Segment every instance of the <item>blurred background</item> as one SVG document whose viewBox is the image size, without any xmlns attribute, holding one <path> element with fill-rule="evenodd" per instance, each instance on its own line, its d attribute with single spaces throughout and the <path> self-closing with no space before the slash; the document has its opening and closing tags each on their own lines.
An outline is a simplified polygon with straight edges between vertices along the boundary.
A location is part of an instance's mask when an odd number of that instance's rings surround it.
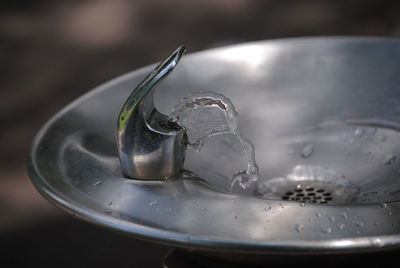
<svg viewBox="0 0 400 268">
<path fill-rule="evenodd" d="M 0 141 L 0 237 L 2 258 L 16 265 L 71 267 L 84 267 L 88 266 L 107 267 L 111 265 L 118 267 L 158 267 L 160 260 L 134 253 L 135 248 L 152 251 L 152 256 L 161 256 L 170 249 L 163 246 L 156 246 L 120 236 L 84 223 L 72 218 L 43 199 L 32 186 L 25 172 L 25 159 L 31 140 L 42 125 L 55 113 L 72 100 L 101 83 L 132 70 L 159 61 L 181 44 L 185 44 L 190 52 L 241 42 L 268 39 L 304 36 L 357 35 L 396 37 L 400 35 L 400 1 L 364 0 L 320 0 L 316 1 L 304 0 L 291 1 L 287 0 L 200 0 L 196 1 L 164 0 L 151 1 L 107 0 L 66 0 L 62 1 L 46 0 L 14 0 L 0 2 L 0 120 L 1 124 Z"/>
</svg>

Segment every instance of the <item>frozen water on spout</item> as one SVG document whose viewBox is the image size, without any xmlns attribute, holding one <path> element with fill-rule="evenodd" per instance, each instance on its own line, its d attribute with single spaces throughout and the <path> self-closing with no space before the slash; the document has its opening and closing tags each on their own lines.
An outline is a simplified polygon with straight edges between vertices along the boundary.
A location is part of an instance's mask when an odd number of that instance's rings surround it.
<svg viewBox="0 0 400 268">
<path fill-rule="evenodd" d="M 238 114 L 234 106 L 230 100 L 223 95 L 212 92 L 197 92 L 181 99 L 177 105 L 173 109 L 170 115 L 170 119 L 178 124 L 186 130 L 188 137 L 188 148 L 200 151 L 206 140 L 209 137 L 226 133 L 232 133 L 240 142 L 242 146 L 242 152 L 245 156 L 247 160 L 247 170 L 237 170 L 232 176 L 231 183 L 231 188 L 236 184 L 245 189 L 249 187 L 259 179 L 259 169 L 255 160 L 255 150 L 254 146 L 251 142 L 241 135 L 238 125 Z"/>
</svg>

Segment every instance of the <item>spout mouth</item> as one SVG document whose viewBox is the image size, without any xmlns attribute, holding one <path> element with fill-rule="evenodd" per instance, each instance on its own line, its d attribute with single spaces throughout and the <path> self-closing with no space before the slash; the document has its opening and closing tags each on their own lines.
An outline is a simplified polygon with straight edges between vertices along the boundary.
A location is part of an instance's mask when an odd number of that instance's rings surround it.
<svg viewBox="0 0 400 268">
<path fill-rule="evenodd" d="M 134 90 L 123 105 L 118 118 L 118 131 L 123 131 L 127 126 L 128 122 L 132 119 L 133 113 L 136 109 L 140 109 L 142 114 L 146 121 L 148 120 L 151 115 L 152 111 L 157 111 L 154 105 L 153 97 L 156 86 L 176 67 L 182 56 L 187 49 L 183 45 L 177 48 L 168 58 L 158 64 L 152 72 L 147 75 L 147 76 Z"/>
<path fill-rule="evenodd" d="M 117 135 L 117 144 L 119 153 L 119 157 L 124 176 L 136 179 L 151 180 L 157 180 L 164 179 L 178 174 L 182 171 L 187 141 L 185 130 L 177 124 L 169 120 L 168 116 L 159 112 L 154 105 L 154 92 L 157 85 L 175 68 L 186 49 L 184 46 L 179 46 L 172 54 L 159 64 L 156 67 L 134 90 L 123 105 L 118 118 Z"/>
</svg>

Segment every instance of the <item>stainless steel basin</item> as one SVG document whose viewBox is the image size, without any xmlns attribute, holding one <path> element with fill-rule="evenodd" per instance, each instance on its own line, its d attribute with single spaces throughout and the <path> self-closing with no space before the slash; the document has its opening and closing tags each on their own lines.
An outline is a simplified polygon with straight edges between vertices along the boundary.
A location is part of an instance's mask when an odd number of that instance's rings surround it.
<svg viewBox="0 0 400 268">
<path fill-rule="evenodd" d="M 165 181 L 144 181 L 128 179 L 122 175 L 115 140 L 116 119 L 120 108 L 130 92 L 154 66 L 149 66 L 122 76 L 96 88 L 63 109 L 45 125 L 34 140 L 29 157 L 28 170 L 33 182 L 40 193 L 50 201 L 78 218 L 136 237 L 193 250 L 205 251 L 212 255 L 231 257 L 232 251 L 247 256 L 254 254 L 308 254 L 376 251 L 399 247 L 400 243 L 400 126 L 400 41 L 393 39 L 363 38 L 300 38 L 249 43 L 195 53 L 183 57 L 180 64 L 155 94 L 155 107 L 166 115 L 178 100 L 191 92 L 209 90 L 223 94 L 232 100 L 239 114 L 241 132 L 255 144 L 257 160 L 261 170 L 260 183 L 246 190 L 236 187 L 229 193 L 229 175 L 242 163 L 234 143 L 229 136 L 217 136 L 209 139 L 200 153 L 188 153 L 184 169 L 195 172 L 202 181 L 188 172 Z"/>
</svg>

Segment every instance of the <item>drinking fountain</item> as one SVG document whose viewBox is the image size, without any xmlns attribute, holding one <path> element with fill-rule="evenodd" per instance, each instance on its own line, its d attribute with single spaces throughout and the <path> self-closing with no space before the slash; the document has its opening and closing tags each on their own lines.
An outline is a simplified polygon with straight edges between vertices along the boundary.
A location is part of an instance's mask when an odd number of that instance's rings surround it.
<svg viewBox="0 0 400 268">
<path fill-rule="evenodd" d="M 45 124 L 33 141 L 27 166 L 29 174 L 36 188 L 46 199 L 79 219 L 137 238 L 172 246 L 199 256 L 239 263 L 262 263 L 274 256 L 280 258 L 340 254 L 356 254 L 397 249 L 400 244 L 400 88 L 400 40 L 380 38 L 324 37 L 320 38 L 297 38 L 254 42 L 207 50 L 182 56 L 185 50 L 182 46 L 157 66 L 148 66 L 121 76 L 96 88 L 68 105 Z M 171 109 L 184 97 L 205 90 L 215 92 L 231 100 L 237 112 L 241 134 L 254 145 L 256 158 L 260 171 L 258 180 L 244 187 L 232 182 L 232 175 L 247 163 L 237 139 L 229 133 L 208 137 L 200 151 L 191 150 L 185 127 L 169 117 Z M 213 105 L 221 105 L 214 99 Z"/>
</svg>

